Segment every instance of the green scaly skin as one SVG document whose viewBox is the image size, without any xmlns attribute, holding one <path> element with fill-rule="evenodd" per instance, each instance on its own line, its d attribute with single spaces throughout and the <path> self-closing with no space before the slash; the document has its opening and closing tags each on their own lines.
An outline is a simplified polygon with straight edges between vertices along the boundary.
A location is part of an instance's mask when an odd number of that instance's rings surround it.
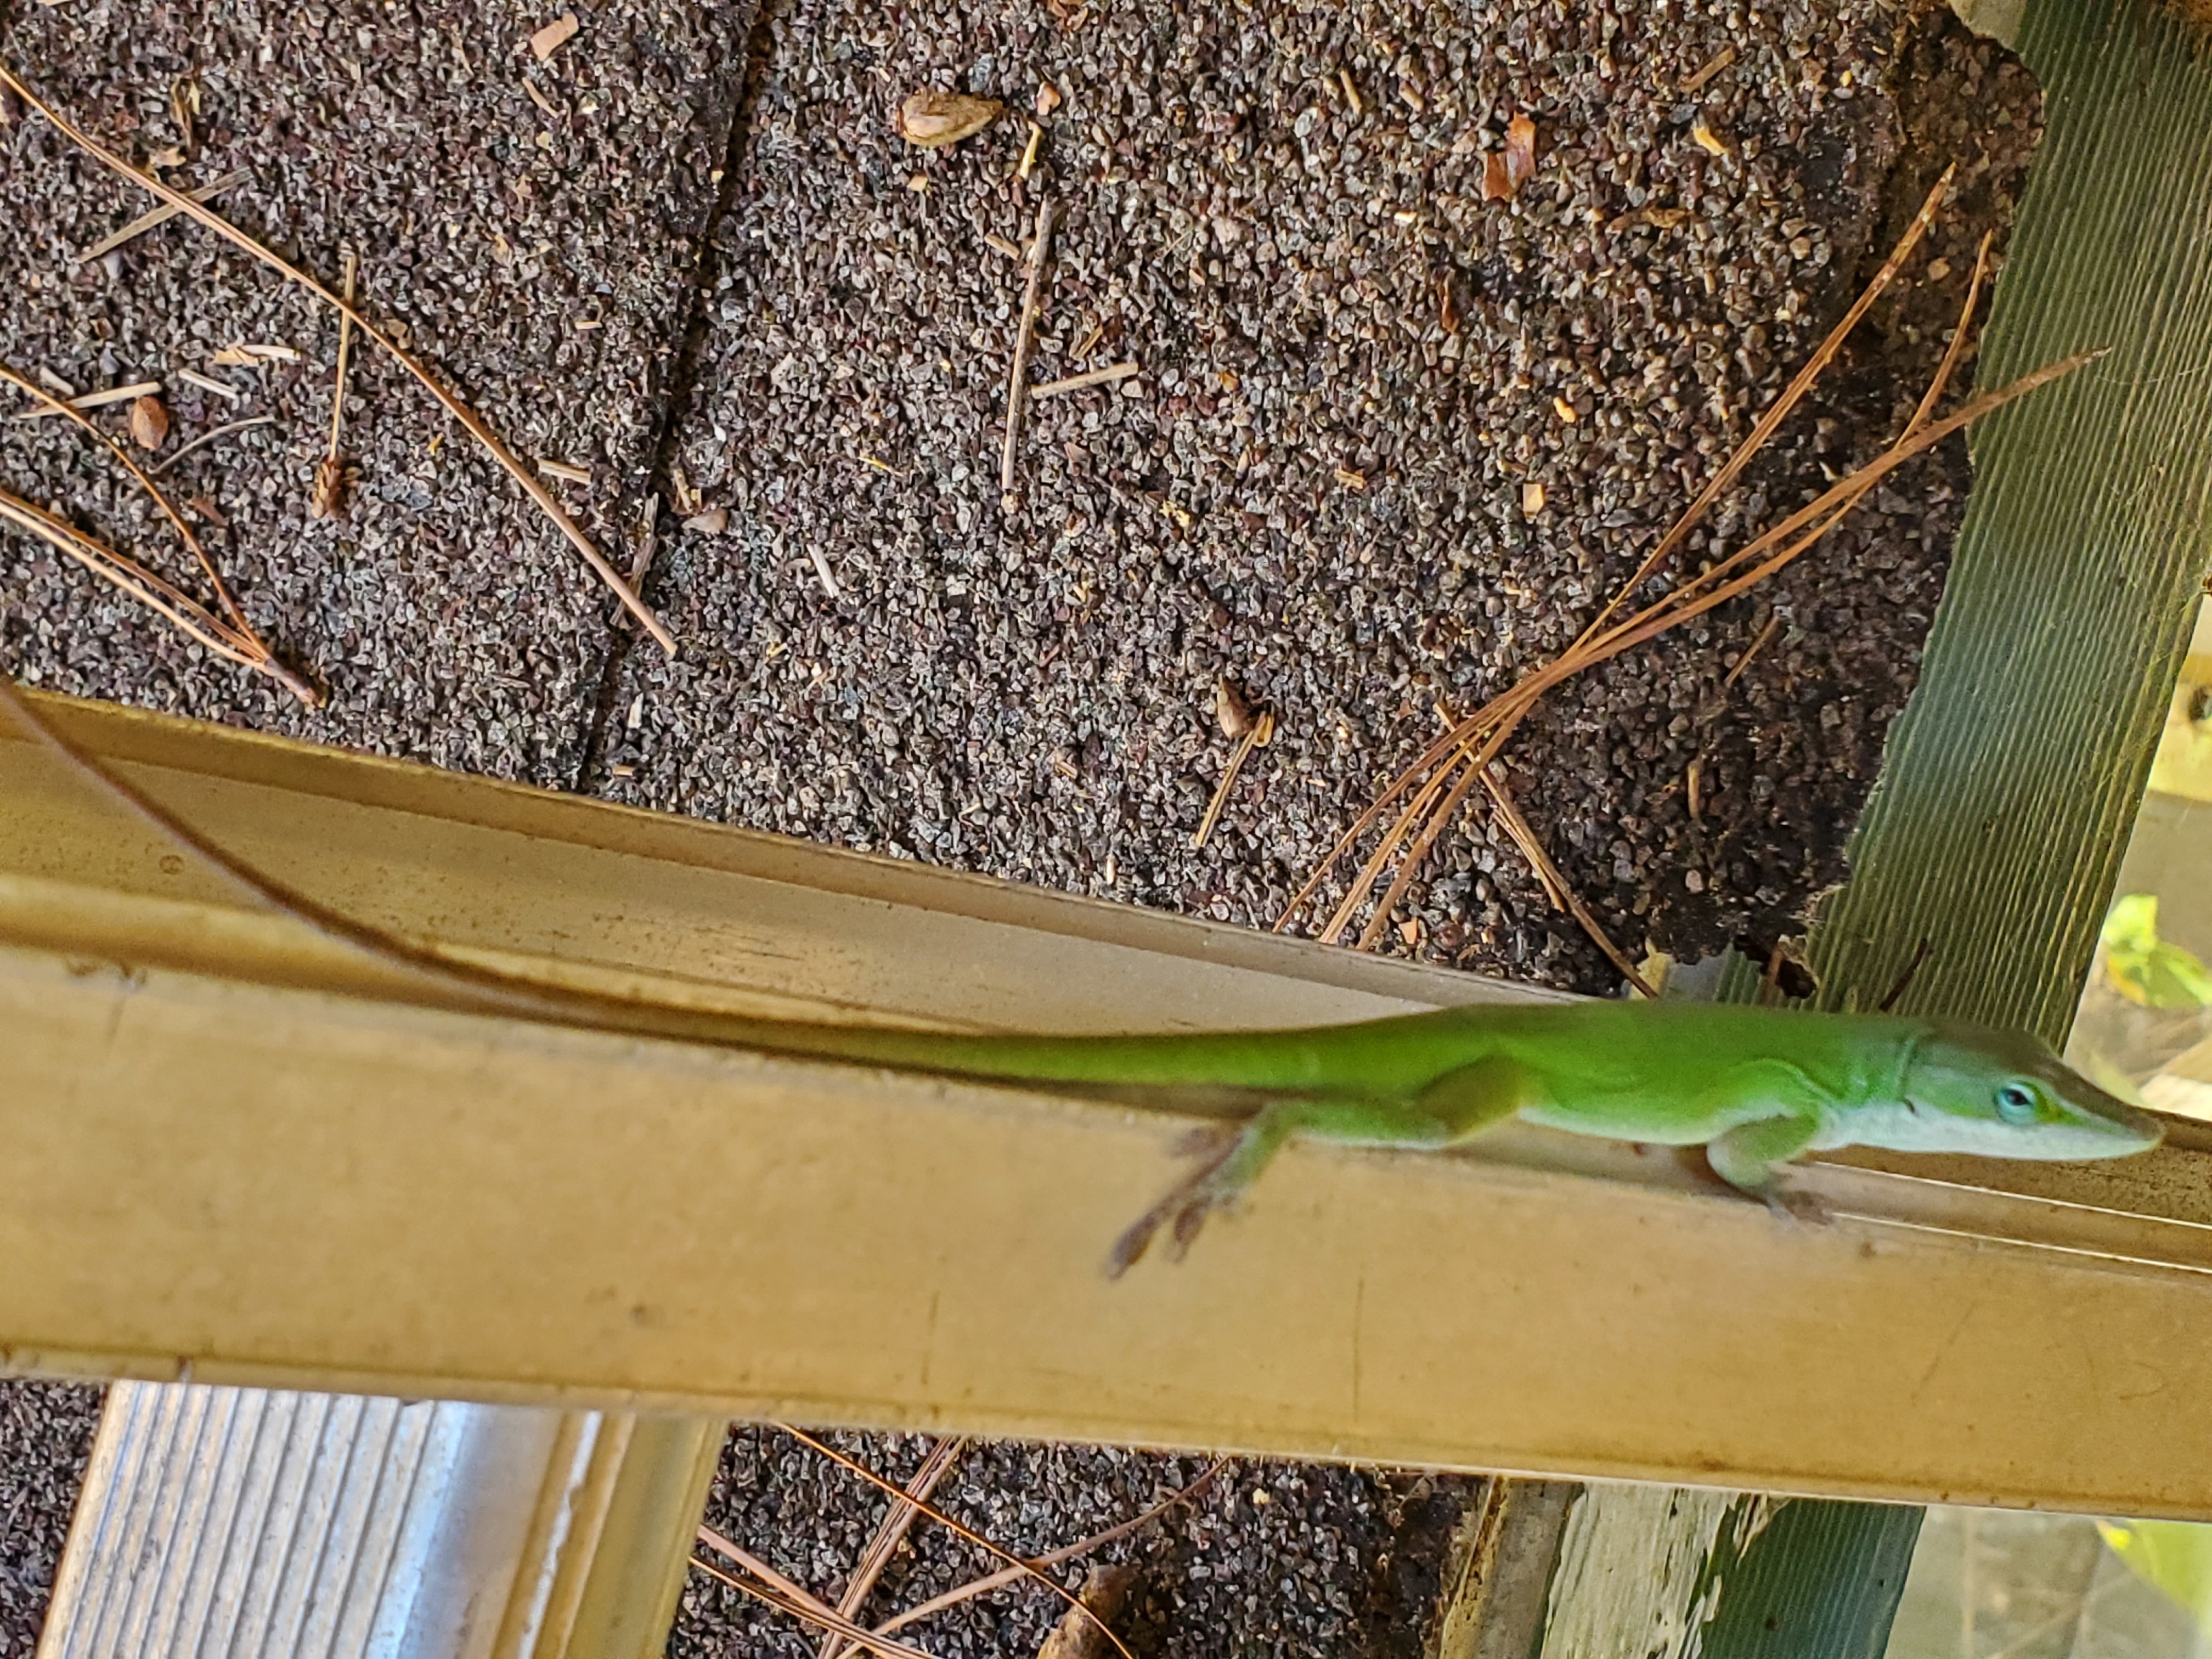
<svg viewBox="0 0 2212 1659">
<path fill-rule="evenodd" d="M 1509 1117 L 1578 1134 L 1652 1144 L 1703 1146 L 1713 1172 L 1741 1192 L 1792 1209 L 1777 1171 L 1802 1153 L 1846 1146 L 2049 1161 L 2109 1158 L 2148 1150 L 2162 1137 L 2156 1120 L 2088 1084 L 2039 1040 L 1931 1018 L 1816 1014 L 1729 1006 L 1597 1002 L 1469 1006 L 1347 1025 L 1288 1031 L 1096 1037 L 975 1036 L 799 1024 L 762 1034 L 761 1047 L 975 1079 L 1073 1087 L 1163 1107 L 1228 1094 L 1255 1107 L 1242 1129 L 1201 1136 L 1205 1161 L 1116 1243 L 1109 1271 L 1123 1272 L 1169 1224 L 1180 1255 L 1211 1212 L 1236 1200 L 1288 1139 L 1303 1137 L 1358 1146 L 1433 1150 L 1461 1144 Z"/>
</svg>

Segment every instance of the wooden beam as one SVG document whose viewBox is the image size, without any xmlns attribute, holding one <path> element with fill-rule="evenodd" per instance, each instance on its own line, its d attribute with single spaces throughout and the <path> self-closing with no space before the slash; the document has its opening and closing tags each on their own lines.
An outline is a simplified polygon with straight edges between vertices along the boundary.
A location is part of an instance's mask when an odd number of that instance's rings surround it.
<svg viewBox="0 0 2212 1659">
<path fill-rule="evenodd" d="M 1106 1244 L 1170 1176 L 1172 1125 L 1136 1112 L 872 1072 L 502 1021 L 379 997 L 217 897 L 186 892 L 145 836 L 10 745 L 0 758 L 0 1002 L 9 1053 L 0 1123 L 0 1340 L 9 1368 L 435 1395 L 1649 1479 L 1794 1491 L 2212 1516 L 2212 1455 L 2193 1427 L 2212 1370 L 2212 1138 L 2122 1166 L 2028 1171 L 2011 1194 L 1955 1185 L 1999 1168 L 1828 1166 L 1813 1179 L 1846 1219 L 1806 1230 L 1698 1187 L 1673 1159 L 1517 1129 L 1474 1158 L 1294 1150 L 1240 1218 L 1208 1231 L 1189 1262 L 1103 1279 Z M 187 765 L 143 764 L 163 722 L 84 709 L 77 735 L 142 756 L 135 775 L 210 826 L 283 851 L 288 877 L 398 921 L 436 920 L 478 951 L 691 986 L 734 967 L 757 996 L 992 1024 L 1037 1006 L 1111 1025 L 1160 1012 L 1164 983 L 1181 1022 L 1355 1016 L 1480 982 L 224 732 L 191 732 Z M 820 884 L 775 882 L 755 860 L 793 857 Z M 101 943 L 72 951 L 50 936 L 70 913 Z M 154 951 L 121 949 L 142 923 Z"/>
</svg>

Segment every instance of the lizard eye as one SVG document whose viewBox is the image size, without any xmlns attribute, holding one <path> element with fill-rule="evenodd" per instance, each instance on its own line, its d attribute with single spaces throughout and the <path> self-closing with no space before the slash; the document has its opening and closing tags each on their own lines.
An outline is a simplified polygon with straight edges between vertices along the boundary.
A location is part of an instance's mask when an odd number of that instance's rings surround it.
<svg viewBox="0 0 2212 1659">
<path fill-rule="evenodd" d="M 2000 1120 L 2008 1124 L 2023 1125 L 2034 1121 L 2037 1115 L 2037 1104 L 2034 1094 L 2027 1085 L 2017 1082 L 2010 1082 L 1998 1087 L 1995 1095 L 1996 1111 Z"/>
</svg>

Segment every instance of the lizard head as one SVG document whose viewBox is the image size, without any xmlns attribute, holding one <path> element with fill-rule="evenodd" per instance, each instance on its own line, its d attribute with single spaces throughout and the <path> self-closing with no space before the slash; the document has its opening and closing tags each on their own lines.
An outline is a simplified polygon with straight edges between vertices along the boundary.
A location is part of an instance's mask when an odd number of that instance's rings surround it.
<svg viewBox="0 0 2212 1659">
<path fill-rule="evenodd" d="M 2060 1162 L 2116 1158 L 2146 1151 L 2159 1144 L 2164 1132 L 2155 1118 L 2109 1094 L 2069 1068 L 2046 1044 L 2030 1036 L 1943 1022 L 1912 1049 L 1903 1075 L 1904 1121 L 1898 1150 L 1982 1154 Z"/>
</svg>

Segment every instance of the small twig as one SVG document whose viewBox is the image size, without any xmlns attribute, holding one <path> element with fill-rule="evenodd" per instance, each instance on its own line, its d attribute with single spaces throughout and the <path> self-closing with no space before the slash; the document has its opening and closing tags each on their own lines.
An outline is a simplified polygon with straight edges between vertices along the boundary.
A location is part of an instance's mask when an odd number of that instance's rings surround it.
<svg viewBox="0 0 2212 1659">
<path fill-rule="evenodd" d="M 1272 740 L 1274 721 L 1272 709 L 1261 709 L 1238 741 L 1191 842 L 1194 850 L 1205 848 L 1244 763 L 1255 747 L 1266 746 Z"/>
<path fill-rule="evenodd" d="M 1141 372 L 1140 365 L 1133 362 L 1126 362 L 1042 384 L 1032 388 L 1028 395 L 1031 401 L 1065 394 L 1132 377 Z"/>
<path fill-rule="evenodd" d="M 1152 1523 L 1171 1509 L 1195 1497 L 1229 1466 L 1230 1458 L 1218 1458 L 1194 1480 L 1142 1514 L 1078 1542 L 1034 1558 L 1030 1565 L 1040 1568 L 1060 1565 L 1099 1549 Z M 1026 1572 L 1012 1567 L 962 1585 L 923 1602 L 873 1627 L 878 1635 L 886 1635 L 928 1616 L 1007 1585 L 1026 1581 Z"/>
<path fill-rule="evenodd" d="M 66 408 L 83 411 L 122 402 L 134 401 L 140 397 L 157 395 L 164 389 L 160 380 L 148 380 L 100 390 L 67 399 Z M 58 400 L 48 398 L 41 407 L 13 414 L 12 420 L 26 422 L 51 418 L 60 414 L 64 405 Z"/>
<path fill-rule="evenodd" d="M 578 484 L 589 484 L 592 480 L 592 475 L 589 469 L 565 463 L 540 459 L 536 463 L 539 471 L 564 482 Z"/>
<path fill-rule="evenodd" d="M 546 488 L 490 428 L 488 423 L 384 330 L 313 276 L 204 205 L 152 175 L 143 173 L 94 140 L 58 112 L 9 68 L 0 64 L 0 86 L 8 87 L 81 149 L 121 177 L 153 193 L 302 288 L 339 313 L 402 365 L 517 483 L 661 647 L 672 656 L 678 648 L 674 636 L 641 600 Z"/>
<path fill-rule="evenodd" d="M 1036 1565 L 1018 1556 L 938 1509 L 902 1492 L 899 1487 L 862 1464 L 791 1425 L 778 1423 L 773 1426 L 854 1474 L 895 1498 L 913 1503 L 920 1512 L 963 1539 L 1008 1564 L 1022 1576 L 1046 1589 L 1071 1607 L 1083 1607 L 1076 1595 L 1040 1571 Z M 1098 1626 L 1125 1659 L 1135 1657 L 1111 1629 L 1102 1623 Z"/>
<path fill-rule="evenodd" d="M 856 1620 L 871 1591 L 920 1512 L 914 1503 L 903 1498 L 893 1502 L 856 1567 L 853 1577 L 837 1602 L 836 1612 L 846 1619 Z M 939 1441 L 906 1486 L 907 1497 L 927 1501 L 968 1444 L 964 1437 L 949 1437 Z M 841 1659 L 852 1651 L 853 1644 L 834 1633 L 826 1636 L 817 1649 L 817 1659 Z"/>
<path fill-rule="evenodd" d="M 333 402 L 326 456 L 318 468 L 310 501 L 310 515 L 319 519 L 333 515 L 340 505 L 344 487 L 343 467 L 340 447 L 351 324 L 350 316 L 343 313 L 334 380 Z M 343 258 L 343 297 L 349 307 L 354 299 L 357 260 L 350 249 Z"/>
<path fill-rule="evenodd" d="M 923 1650 L 886 1638 L 846 1619 L 804 1589 L 718 1534 L 702 1526 L 701 1540 L 742 1566 L 751 1579 L 741 1579 L 695 1557 L 690 1565 L 775 1608 L 848 1639 L 884 1659 L 933 1659 Z"/>
<path fill-rule="evenodd" d="M 244 430 L 273 423 L 276 417 L 272 415 L 250 418 L 216 428 L 190 441 L 155 464 L 150 470 L 152 476 L 158 476 L 168 470 L 192 452 L 227 436 Z"/>
<path fill-rule="evenodd" d="M 1042 285 L 1049 258 L 1049 246 L 1056 210 L 1049 196 L 1039 204 L 1034 236 L 1029 250 L 1025 287 L 1008 385 L 1007 408 L 1001 465 L 1001 489 L 1010 512 L 1015 490 L 1018 452 L 1025 400 L 1025 383 Z"/>
<path fill-rule="evenodd" d="M 178 216 L 184 210 L 173 205 L 163 205 L 133 220 L 114 233 L 88 247 L 77 257 L 80 264 L 93 262 Z M 218 179 L 212 183 L 187 192 L 195 202 L 207 203 L 249 178 L 247 171 L 237 170 Z"/>
<path fill-rule="evenodd" d="M 234 403 L 242 401 L 246 394 L 240 389 L 188 368 L 176 370 L 177 379 Z"/>
<path fill-rule="evenodd" d="M 1877 1006 L 1877 1012 L 1887 1014 L 1893 1009 L 1933 951 L 1934 945 L 1932 936 L 1923 934 L 1912 955 L 1891 988 Z"/>
<path fill-rule="evenodd" d="M 1657 994 L 1634 963 L 1623 952 L 1568 884 L 1520 811 L 1494 767 L 1485 767 L 1480 775 L 1501 823 L 1534 866 L 1555 905 L 1567 911 L 1637 992 L 1648 1000 L 1656 1000 Z"/>
</svg>

